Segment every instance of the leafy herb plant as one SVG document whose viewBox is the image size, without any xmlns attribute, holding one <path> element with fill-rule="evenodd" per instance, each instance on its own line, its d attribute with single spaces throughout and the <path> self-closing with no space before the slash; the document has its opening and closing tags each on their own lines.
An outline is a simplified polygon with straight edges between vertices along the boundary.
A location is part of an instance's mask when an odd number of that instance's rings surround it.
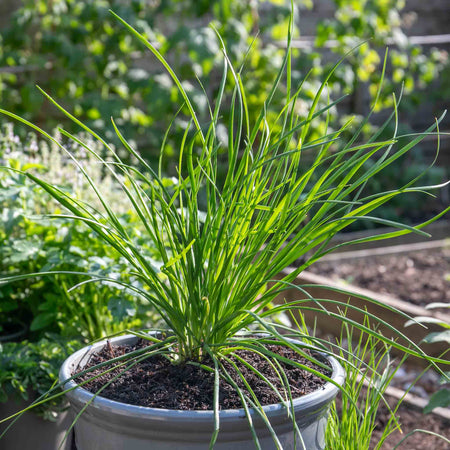
<svg viewBox="0 0 450 450">
<path fill-rule="evenodd" d="M 43 220 L 41 215 L 61 209 L 57 203 L 48 199 L 42 189 L 25 176 L 13 171 L 0 171 L 0 206 L 2 213 L 0 219 L 0 278 L 27 272 L 50 271 L 88 271 L 113 277 L 120 273 L 126 278 L 127 267 L 114 250 L 97 239 L 90 229 L 70 219 Z M 69 293 L 69 288 L 84 279 L 78 275 L 68 276 L 55 275 L 0 287 L 0 329 L 11 316 L 21 321 L 29 332 L 27 337 L 34 342 L 49 332 L 71 338 L 81 339 L 88 342 L 118 331 L 124 328 L 142 328 L 146 318 L 142 306 L 131 294 L 120 289 L 89 284 Z M 21 139 L 13 133 L 12 124 L 6 124 L 0 135 L 0 160 L 2 165 L 15 169 L 26 170 L 51 178 L 53 183 L 70 195 L 87 201 L 97 208 L 102 207 L 91 194 L 89 185 L 68 157 L 60 152 L 56 145 L 48 145 L 31 133 L 28 139 Z M 120 188 L 114 179 L 105 174 L 100 165 L 96 164 L 96 159 L 74 142 L 70 151 L 88 166 L 90 176 L 107 191 L 108 201 L 120 205 Z M 124 227 L 137 233 L 136 217 L 131 211 L 117 206 L 116 212 Z M 101 152 L 101 146 L 88 136 L 78 135 L 93 148 Z M 146 246 L 147 251 L 151 253 L 152 249 Z M 129 282 L 138 282 L 130 277 Z M 149 317 L 152 312 L 146 307 Z"/>
<path fill-rule="evenodd" d="M 270 307 L 301 271 L 335 248 L 329 245 L 332 237 L 356 221 L 373 221 L 396 227 L 397 231 L 347 243 L 389 238 L 411 232 L 427 235 L 421 229 L 447 211 L 416 227 L 376 218 L 373 211 L 398 196 L 414 192 L 428 193 L 441 186 L 416 186 L 416 179 L 398 189 L 363 197 L 361 193 L 366 183 L 400 158 L 437 127 L 439 120 L 423 134 L 411 137 L 396 148 L 397 134 L 386 140 L 379 140 L 377 132 L 366 143 L 359 140 L 363 124 L 348 140 L 342 137 L 350 122 L 337 131 L 324 132 L 320 138 L 311 138 L 309 132 L 316 117 L 326 117 L 337 101 L 329 101 L 326 107 L 317 106 L 327 97 L 326 85 L 337 65 L 332 70 L 317 92 L 306 120 L 296 115 L 296 103 L 303 86 L 292 86 L 290 43 L 293 25 L 291 19 L 288 46 L 281 69 L 255 122 L 249 120 L 247 95 L 240 78 L 245 66 L 235 69 L 229 62 L 226 49 L 223 45 L 223 69 L 220 87 L 210 110 L 209 122 L 201 123 L 192 101 L 178 77 L 157 49 L 141 34 L 120 17 L 116 16 L 126 29 L 148 48 L 164 67 L 178 88 L 183 100 L 179 113 L 188 117 L 179 153 L 176 182 L 168 189 L 160 169 L 153 169 L 135 150 L 112 120 L 115 131 L 124 148 L 139 162 L 135 165 L 128 165 L 103 138 L 76 118 L 48 94 L 43 93 L 60 111 L 103 144 L 109 155 L 104 156 L 62 128 L 61 134 L 82 146 L 116 179 L 122 188 L 123 198 L 135 211 L 146 239 L 156 247 L 161 259 L 159 265 L 149 256 L 122 222 L 104 193 L 69 149 L 45 131 L 11 112 L 0 110 L 4 114 L 18 120 L 47 137 L 72 159 L 86 178 L 102 207 L 95 208 L 29 171 L 17 170 L 50 194 L 68 212 L 49 214 L 54 219 L 75 219 L 81 221 L 127 261 L 130 274 L 137 278 L 142 286 L 129 283 L 125 280 L 89 273 L 74 289 L 90 283 L 112 283 L 130 290 L 152 304 L 171 333 L 164 342 L 156 342 L 156 348 L 175 364 L 188 362 L 200 365 L 207 355 L 212 361 L 211 369 L 217 381 L 226 375 L 224 361 L 235 355 L 238 348 L 258 352 L 277 361 L 282 358 L 267 351 L 264 344 L 278 341 L 303 353 L 301 346 L 291 343 L 278 330 L 270 319 L 274 313 L 302 307 L 302 301 Z M 230 79 L 234 85 L 226 136 L 222 134 L 221 119 L 225 85 Z M 411 348 L 380 335 L 364 324 L 355 324 L 360 330 L 408 353 L 424 356 L 423 352 L 411 343 Z M 266 114 L 276 93 L 285 92 L 285 103 L 278 113 L 275 132 Z M 259 402 L 236 385 L 246 411 L 252 406 L 261 411 Z M 277 279 L 284 268 L 300 260 L 299 267 Z M 219 417 L 216 413 L 215 431 L 210 442 L 213 446 L 220 428 Z M 329 315 L 324 300 L 316 302 L 315 309 Z M 3 279 L 3 283 L 28 278 L 30 273 Z M 219 410 L 219 392 L 216 388 L 213 401 L 215 412 Z M 253 335 L 256 326 L 267 334 L 258 338 Z M 288 329 L 290 335 L 303 336 L 302 332 Z M 366 171 L 362 170 L 369 159 L 375 160 Z M 397 120 L 396 107 L 391 115 Z"/>
<path fill-rule="evenodd" d="M 54 275 L 0 286 L 0 341 L 13 333 L 24 342 L 5 342 L 0 348 L 0 403 L 17 400 L 29 401 L 49 390 L 58 378 L 59 369 L 65 358 L 82 345 L 126 328 L 141 329 L 157 321 L 150 306 L 119 287 L 87 284 L 69 293 L 70 288 L 85 278 L 79 275 Z M 132 283 L 139 283 L 127 274 L 128 267 L 116 252 L 97 238 L 92 231 L 81 223 L 68 219 L 53 220 L 43 219 L 42 215 L 59 209 L 58 204 L 47 197 L 40 187 L 18 172 L 2 170 L 0 176 L 0 278 L 29 272 L 48 271 L 86 271 L 116 277 L 120 273 Z M 14 135 L 12 124 L 8 123 L 0 130 L 0 165 L 22 170 L 29 170 L 52 179 L 53 183 L 71 195 L 88 201 L 97 208 L 101 207 L 90 194 L 88 183 L 81 177 L 78 170 L 56 145 L 49 145 L 31 132 L 27 139 Z M 90 176 L 107 191 L 108 201 L 118 204 L 120 193 L 114 179 L 104 172 L 93 156 L 75 144 L 70 149 L 89 169 Z M 62 397 L 48 402 L 32 411 L 52 421 L 67 403 Z M 135 214 L 119 206 L 115 209 L 124 227 L 139 233 Z M 101 152 L 101 145 L 88 136 L 77 135 L 94 148 Z M 153 249 L 146 246 L 150 254 Z"/>
<path fill-rule="evenodd" d="M 37 342 L 23 341 L 19 343 L 11 342 L 0 344 L 0 360 L 1 364 L 0 379 L 0 402 L 5 402 L 9 399 L 30 402 L 30 395 L 45 395 L 53 385 L 57 383 L 58 371 L 62 361 L 70 354 L 81 347 L 81 342 L 73 340 L 64 342 L 55 340 L 53 335 L 52 341 L 45 337 Z M 59 412 L 66 409 L 67 405 L 61 402 L 59 398 L 55 398 L 32 411 L 49 420 L 57 420 Z"/>
</svg>

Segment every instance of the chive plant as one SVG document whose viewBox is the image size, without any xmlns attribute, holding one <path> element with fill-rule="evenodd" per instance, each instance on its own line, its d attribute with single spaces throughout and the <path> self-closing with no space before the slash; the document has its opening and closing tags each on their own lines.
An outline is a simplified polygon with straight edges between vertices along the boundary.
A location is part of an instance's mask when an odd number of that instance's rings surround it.
<svg viewBox="0 0 450 450">
<path fill-rule="evenodd" d="M 131 273 L 141 281 L 142 287 L 88 273 L 85 283 L 98 282 L 115 283 L 146 299 L 159 313 L 171 333 L 170 344 L 162 346 L 174 364 L 189 361 L 200 364 L 207 355 L 211 358 L 216 379 L 227 376 L 223 361 L 234 355 L 236 348 L 254 350 L 275 358 L 262 344 L 275 340 L 294 347 L 271 321 L 271 315 L 289 309 L 306 307 L 303 301 L 273 306 L 273 302 L 286 289 L 292 288 L 294 278 L 315 261 L 338 247 L 331 244 L 331 238 L 355 221 L 368 220 L 395 227 L 395 231 L 350 242 L 344 245 L 389 238 L 411 232 L 427 235 L 421 229 L 450 209 L 416 227 L 377 218 L 371 213 L 397 196 L 420 192 L 426 194 L 440 186 L 416 186 L 416 180 L 396 190 L 364 196 L 364 184 L 388 166 L 394 164 L 428 134 L 434 131 L 442 117 L 423 134 L 409 136 L 409 142 L 399 145 L 396 130 L 389 140 L 378 139 L 391 120 L 397 121 L 396 106 L 388 121 L 366 142 L 361 142 L 362 128 L 369 118 L 346 140 L 350 122 L 313 140 L 308 131 L 317 116 L 326 116 L 338 101 L 329 101 L 326 107 L 319 107 L 319 102 L 326 94 L 327 83 L 337 65 L 323 82 L 306 117 L 297 115 L 295 106 L 303 86 L 293 87 L 291 80 L 291 19 L 287 48 L 281 68 L 257 120 L 250 124 L 242 72 L 231 65 L 222 41 L 223 67 L 221 82 L 207 122 L 203 124 L 182 83 L 161 54 L 145 37 L 120 17 L 113 13 L 126 28 L 152 52 L 173 79 L 184 101 L 179 109 L 188 112 L 189 118 L 180 148 L 176 182 L 169 189 L 160 170 L 153 169 L 136 151 L 112 119 L 112 123 L 124 149 L 138 161 L 137 165 L 128 165 L 105 140 L 75 117 L 48 94 L 42 91 L 43 95 L 63 113 L 102 144 L 110 156 L 106 157 L 62 128 L 60 133 L 85 148 L 120 184 L 124 196 L 136 213 L 145 236 L 157 249 L 162 261 L 158 265 L 146 255 L 122 225 L 111 204 L 83 166 L 64 145 L 39 127 L 7 110 L 2 113 L 27 125 L 53 142 L 80 168 L 102 208 L 95 209 L 30 171 L 22 172 L 62 205 L 68 213 L 52 215 L 82 221 L 128 262 Z M 424 355 L 416 345 L 404 346 L 379 334 L 370 327 L 341 316 L 341 320 L 396 347 L 418 356 Z M 277 90 L 285 92 L 286 100 L 276 119 L 278 132 L 273 132 L 267 111 Z M 218 134 L 223 103 L 230 102 L 227 143 L 223 143 Z M 307 307 L 328 315 L 327 300 L 314 299 L 315 305 Z M 246 331 L 254 330 L 256 325 L 266 333 L 263 340 Z M 241 395 L 246 411 L 248 406 L 260 406 L 247 396 Z M 297 261 L 303 262 L 286 275 L 281 271 Z M 230 79 L 235 87 L 231 95 L 227 97 L 225 89 Z M 31 276 L 27 274 L 2 280 L 8 282 Z M 218 388 L 213 402 L 218 412 Z M 211 440 L 213 445 L 219 426 L 216 413 L 216 432 Z M 290 334 L 302 336 L 302 332 L 289 329 Z"/>
<path fill-rule="evenodd" d="M 327 448 L 332 448 L 338 450 L 365 450 L 371 448 L 380 449 L 388 436 L 396 429 L 400 429 L 395 413 L 400 405 L 401 399 L 392 410 L 384 396 L 385 392 L 403 361 L 396 362 L 390 358 L 390 349 L 386 343 L 379 341 L 376 337 L 361 333 L 357 336 L 353 327 L 343 324 L 340 336 L 336 344 L 339 349 L 346 372 L 345 386 L 350 397 L 342 396 L 340 409 L 334 403 L 331 408 L 326 434 Z M 377 418 L 380 405 L 383 405 L 388 412 L 388 419 L 383 425 L 381 434 L 375 443 L 372 436 L 378 424 Z M 364 321 L 370 328 L 370 324 L 366 317 Z"/>
</svg>

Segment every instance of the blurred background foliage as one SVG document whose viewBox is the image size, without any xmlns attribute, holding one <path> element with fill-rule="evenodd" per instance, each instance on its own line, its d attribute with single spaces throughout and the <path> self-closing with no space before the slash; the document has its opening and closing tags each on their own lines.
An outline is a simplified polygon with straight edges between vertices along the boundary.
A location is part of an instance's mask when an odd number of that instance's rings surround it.
<svg viewBox="0 0 450 450">
<path fill-rule="evenodd" d="M 76 349 L 97 339 L 128 329 L 143 329 L 159 325 L 155 311 L 132 293 L 111 282 L 82 283 L 88 279 L 83 273 L 91 273 L 99 277 L 126 280 L 136 287 L 145 289 L 134 275 L 129 274 L 129 267 L 114 250 L 100 242 L 85 224 L 66 218 L 49 218 L 49 214 L 64 214 L 56 203 L 51 200 L 46 193 L 26 177 L 11 170 L 0 170 L 0 278 L 21 274 L 54 271 L 65 271 L 73 273 L 30 278 L 11 284 L 0 284 L 0 403 L 10 399 L 31 401 L 34 395 L 44 394 L 57 379 L 59 368 L 64 359 Z M 101 214 L 102 207 L 80 170 L 66 154 L 54 143 L 50 144 L 30 134 L 22 138 L 14 134 L 12 124 L 6 124 L 0 130 L 0 166 L 33 171 L 52 180 L 56 186 L 71 196 L 89 201 L 96 207 L 96 214 Z M 73 146 L 69 149 L 79 159 L 94 182 L 103 186 L 109 203 L 115 204 L 119 219 L 137 245 L 148 253 L 148 258 L 158 260 L 155 248 L 141 236 L 140 221 L 125 202 L 118 181 L 103 171 L 95 158 L 80 146 Z M 60 398 L 42 406 L 37 412 L 46 419 L 55 420 L 64 402 Z M 88 144 L 93 151 L 102 152 L 101 145 L 88 136 L 79 134 L 78 138 Z M 56 130 L 55 136 L 62 140 Z"/>
<path fill-rule="evenodd" d="M 223 38 L 233 65 L 238 68 L 245 64 L 244 81 L 247 91 L 251 117 L 258 115 L 281 63 L 291 3 L 284 0 L 257 1 L 225 0 L 100 0 L 93 2 L 82 0 L 24 0 L 1 33 L 0 48 L 0 100 L 2 107 L 48 127 L 61 122 L 71 127 L 55 108 L 48 105 L 35 87 L 37 83 L 82 119 L 114 140 L 110 117 L 114 117 L 127 137 L 134 140 L 139 149 L 150 160 L 156 160 L 166 127 L 176 112 L 176 105 L 180 104 L 179 93 L 170 78 L 145 50 L 107 11 L 111 8 L 146 35 L 171 62 L 198 109 L 204 113 L 203 120 L 207 121 L 208 103 L 205 92 L 211 101 L 220 80 L 222 57 L 217 36 L 208 23 L 213 23 Z M 329 93 L 334 99 L 344 93 L 350 96 L 343 103 L 341 110 L 333 109 L 330 119 L 331 128 L 346 119 L 347 114 L 364 115 L 368 111 L 380 81 L 381 67 L 385 46 L 392 46 L 388 59 L 388 75 L 377 110 L 392 106 L 392 91 L 398 94 L 403 83 L 405 107 L 419 101 L 421 90 L 435 80 L 447 61 L 446 53 L 433 49 L 425 53 L 418 45 L 412 45 L 404 31 L 401 13 L 404 6 L 404 0 L 334 0 L 335 16 L 320 21 L 316 27 L 314 45 L 294 51 L 294 79 L 298 84 L 311 70 L 297 104 L 298 114 L 304 116 L 319 84 L 337 59 L 365 41 L 345 59 L 329 83 Z M 181 114 L 175 120 L 173 131 L 164 149 L 167 156 L 175 155 L 185 119 Z M 297 20 L 295 37 L 301 37 L 302 21 L 307 21 L 309 11 L 314 5 L 314 0 L 296 0 Z M 325 129 L 325 119 L 315 121 L 310 139 L 318 137 Z M 283 101 L 281 93 L 274 106 Z"/>
<path fill-rule="evenodd" d="M 51 200 L 42 189 L 21 174 L 4 170 L 0 172 L 0 278 L 25 273 L 35 273 L 53 271 L 68 271 L 74 274 L 46 276 L 27 279 L 20 283 L 0 285 L 0 334 L 11 319 L 24 324 L 32 340 L 40 339 L 48 333 L 54 333 L 69 338 L 81 338 L 86 343 L 127 328 L 141 328 L 155 321 L 155 317 L 131 293 L 112 283 L 85 283 L 73 290 L 71 288 L 86 280 L 85 276 L 75 274 L 89 272 L 110 279 L 126 278 L 134 285 L 141 287 L 140 283 L 127 273 L 128 267 L 113 249 L 100 243 L 94 234 L 83 224 L 66 217 L 50 219 L 49 214 L 65 214 L 56 203 Z M 0 165 L 36 172 L 51 179 L 56 186 L 74 197 L 93 202 L 96 207 L 96 214 L 101 214 L 102 208 L 91 197 L 95 195 L 78 167 L 54 144 L 50 145 L 31 134 L 23 140 L 13 133 L 12 126 L 8 125 L 0 133 Z M 122 195 L 118 181 L 103 172 L 93 156 L 80 147 L 73 146 L 71 150 L 80 160 L 95 183 L 103 186 L 108 195 L 108 202 L 117 206 L 116 210 L 123 224 L 140 247 L 147 250 L 148 258 L 159 259 L 151 243 L 141 241 L 137 217 L 121 199 Z M 95 151 L 101 152 L 100 145 L 87 136 L 79 135 Z"/>
</svg>

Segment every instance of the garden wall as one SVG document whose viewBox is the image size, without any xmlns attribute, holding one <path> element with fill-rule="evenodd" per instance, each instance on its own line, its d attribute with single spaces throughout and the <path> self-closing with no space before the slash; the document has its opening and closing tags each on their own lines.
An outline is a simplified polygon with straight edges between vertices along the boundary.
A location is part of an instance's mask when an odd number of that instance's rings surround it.
<svg viewBox="0 0 450 450">
<path fill-rule="evenodd" d="M 448 24 L 450 23 L 450 5 L 448 0 L 406 0 L 403 13 L 415 15 L 416 19 L 406 31 L 407 35 L 414 36 L 433 35 L 446 34 L 450 32 Z M 313 0 L 313 7 L 311 10 L 305 9 L 301 9 L 301 17 L 309 19 L 302 22 L 302 34 L 306 36 L 314 34 L 318 22 L 324 18 L 332 17 L 336 8 L 335 3 L 331 0 Z M 447 49 L 450 43 L 447 43 Z"/>
</svg>

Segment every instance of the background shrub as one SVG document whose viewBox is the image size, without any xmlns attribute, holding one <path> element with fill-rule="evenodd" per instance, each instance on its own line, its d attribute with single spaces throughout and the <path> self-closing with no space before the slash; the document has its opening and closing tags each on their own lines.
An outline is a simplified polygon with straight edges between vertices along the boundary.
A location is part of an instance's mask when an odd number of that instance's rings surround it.
<svg viewBox="0 0 450 450">
<path fill-rule="evenodd" d="M 110 7 L 158 46 L 184 81 L 184 86 L 198 110 L 207 113 L 208 105 L 203 91 L 212 97 L 219 84 L 221 69 L 217 65 L 220 54 L 218 39 L 208 23 L 213 22 L 225 42 L 234 67 L 246 64 L 243 81 L 249 94 L 247 99 L 250 117 L 258 115 L 281 62 L 282 50 L 280 41 L 286 37 L 290 5 L 288 1 L 244 2 L 238 0 L 188 1 L 103 0 L 92 2 L 77 0 L 44 1 L 26 0 L 13 16 L 0 41 L 0 100 L 3 108 L 14 111 L 40 125 L 52 126 L 62 121 L 69 126 L 61 115 L 47 104 L 43 105 L 43 98 L 34 86 L 38 83 L 71 110 L 82 120 L 113 139 L 109 118 L 112 114 L 125 134 L 136 141 L 139 147 L 151 160 L 158 153 L 166 125 L 176 113 L 173 105 L 179 102 L 179 93 L 171 80 L 152 60 L 137 41 L 133 40 L 108 12 Z M 346 113 L 366 114 L 378 86 L 384 49 L 388 44 L 394 46 L 388 57 L 389 74 L 379 104 L 381 109 L 392 105 L 391 93 L 404 84 L 404 102 L 419 101 L 419 90 L 432 82 L 438 75 L 446 60 L 446 54 L 433 49 L 425 54 L 419 46 L 411 44 L 402 27 L 401 12 L 405 3 L 400 0 L 335 0 L 335 16 L 317 24 L 315 46 L 296 51 L 294 55 L 294 80 L 299 82 L 309 74 L 297 103 L 297 114 L 305 116 L 317 87 L 335 60 L 324 48 L 331 39 L 337 43 L 330 51 L 340 57 L 359 44 L 366 41 L 350 54 L 329 82 L 329 94 L 336 98 L 344 93 L 351 95 L 339 112 L 335 108 L 329 118 L 329 125 L 338 124 Z M 176 118 L 165 149 L 166 153 L 176 155 L 185 115 Z M 295 1 L 299 18 L 295 34 L 300 37 L 303 20 L 308 20 L 308 11 L 315 3 L 311 0 Z M 318 135 L 324 131 L 325 120 L 315 122 Z M 361 98 L 361 84 L 368 95 Z M 247 58 L 249 45 L 254 48 Z"/>
</svg>

